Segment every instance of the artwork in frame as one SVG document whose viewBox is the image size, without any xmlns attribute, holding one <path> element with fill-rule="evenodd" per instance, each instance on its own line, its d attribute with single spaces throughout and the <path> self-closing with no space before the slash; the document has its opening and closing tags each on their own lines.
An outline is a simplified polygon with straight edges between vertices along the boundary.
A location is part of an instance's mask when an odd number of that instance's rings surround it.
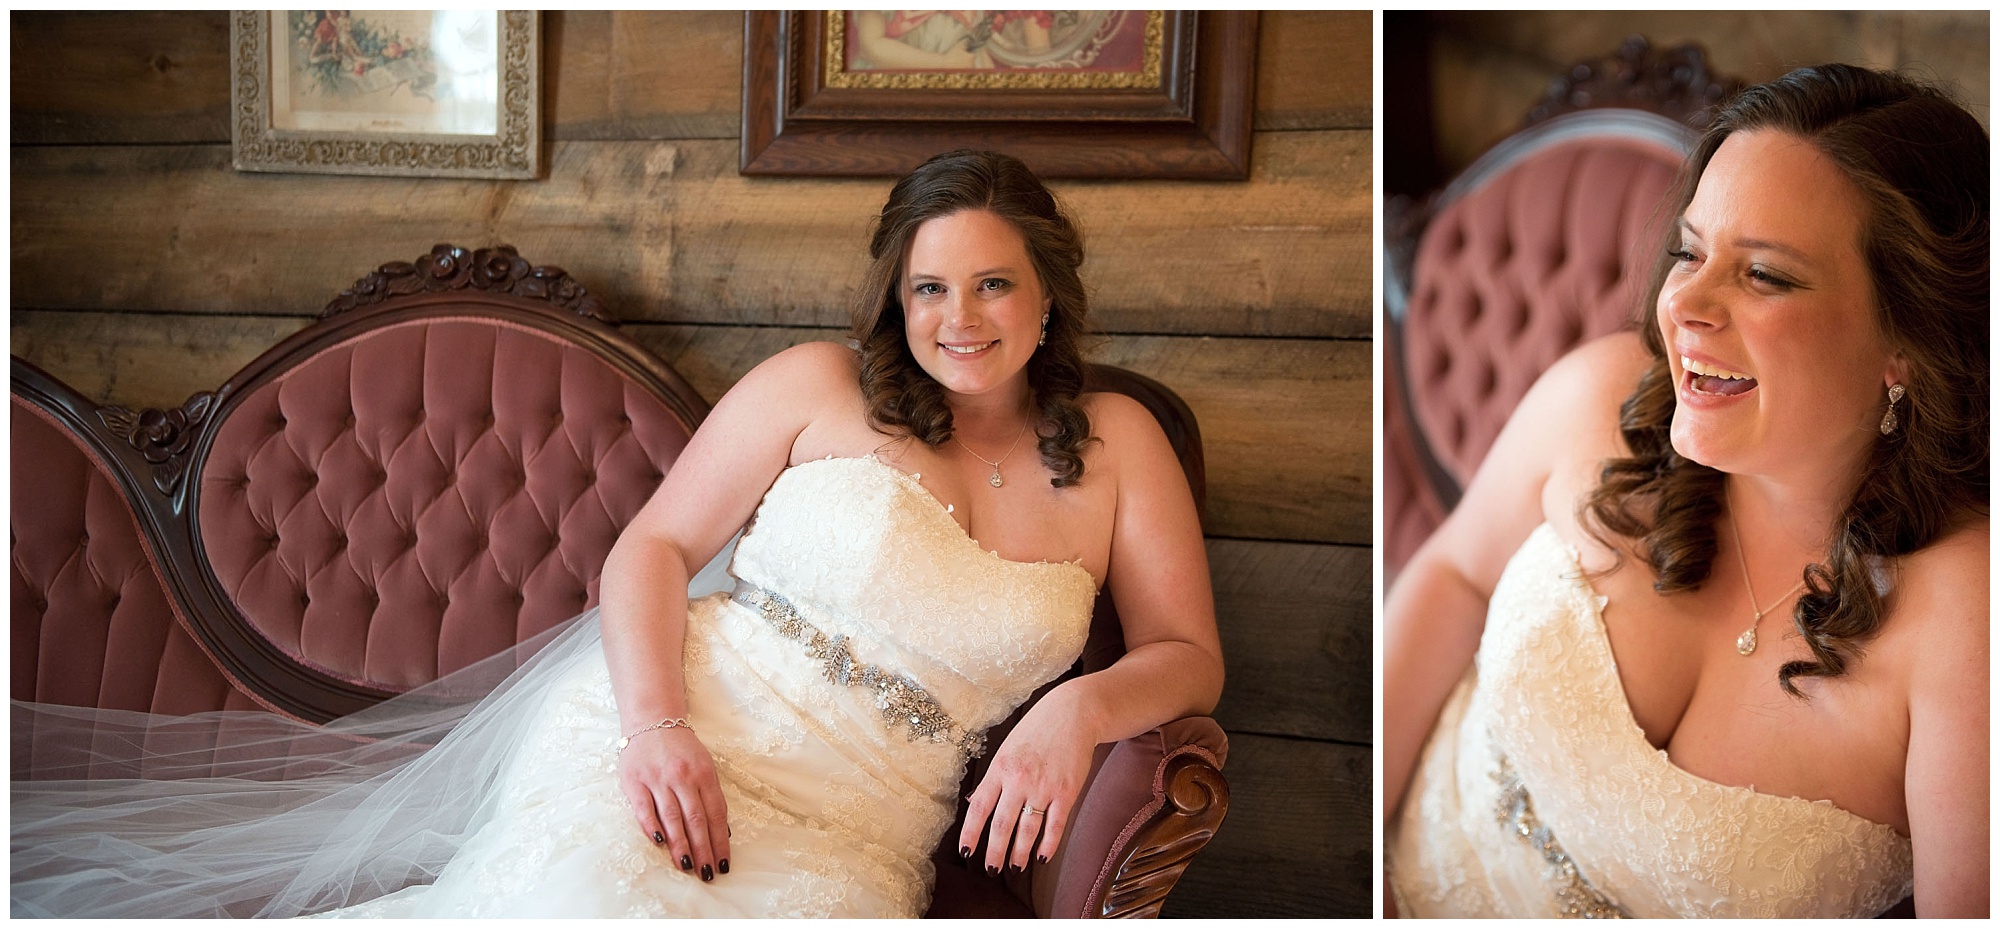
<svg viewBox="0 0 2000 929">
<path fill-rule="evenodd" d="M 232 131 L 235 168 L 248 171 L 523 179 L 537 178 L 540 168 L 539 19 L 533 11 L 238 11 L 231 14 Z"/>
<path fill-rule="evenodd" d="M 906 172 L 935 153 L 961 147 L 993 148 L 1017 155 L 1046 177 L 1242 179 L 1248 175 L 1258 15 L 1252 11 L 752 11 L 746 14 L 743 131 L 739 169 L 749 175 L 895 176 Z"/>
</svg>

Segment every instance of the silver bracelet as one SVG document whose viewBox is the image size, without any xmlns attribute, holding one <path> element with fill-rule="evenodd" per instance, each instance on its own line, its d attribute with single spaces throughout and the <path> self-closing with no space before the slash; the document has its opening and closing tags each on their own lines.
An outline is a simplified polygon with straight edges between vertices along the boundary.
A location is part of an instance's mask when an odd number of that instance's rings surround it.
<svg viewBox="0 0 2000 929">
<path fill-rule="evenodd" d="M 660 729 L 685 728 L 692 732 L 693 728 L 686 718 L 676 718 L 670 717 L 619 738 L 616 743 L 617 750 L 621 753 L 629 744 L 632 738 L 649 731 Z"/>
</svg>

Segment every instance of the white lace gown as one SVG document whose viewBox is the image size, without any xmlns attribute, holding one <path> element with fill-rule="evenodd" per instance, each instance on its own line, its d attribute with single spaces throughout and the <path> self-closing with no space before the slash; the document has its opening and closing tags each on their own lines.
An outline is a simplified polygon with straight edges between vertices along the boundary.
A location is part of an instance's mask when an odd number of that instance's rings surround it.
<svg viewBox="0 0 2000 929">
<path fill-rule="evenodd" d="M 347 789 L 327 801 L 343 808 L 393 807 L 360 827 L 352 814 L 329 826 L 304 809 L 226 833 L 224 844 L 255 841 L 310 860 L 306 877 L 260 875 L 255 886 L 285 889 L 259 913 L 347 916 L 844 916 L 918 916 L 927 908 L 934 875 L 929 855 L 955 817 L 968 746 L 1081 653 L 1096 592 L 1093 577 L 1077 563 L 1013 563 L 979 547 L 917 479 L 873 458 L 829 458 L 791 467 L 775 481 L 734 552 L 735 590 L 691 601 L 684 647 L 688 715 L 716 760 L 732 831 L 729 873 L 705 883 L 640 833 L 617 782 L 618 719 L 602 650 L 591 637 L 569 657 L 527 671 L 525 724 L 468 755 L 492 773 L 462 779 L 479 797 L 451 802 L 475 810 L 437 828 L 407 828 L 400 818 L 427 815 L 428 799 L 451 792 L 451 770 L 429 772 L 430 785 L 397 793 L 393 783 L 353 802 Z M 199 910 L 204 900 L 239 894 L 223 860 L 200 859 L 201 881 L 181 895 L 114 891 L 110 905 L 89 884 L 61 873 L 74 862 L 50 852 L 24 889 L 21 856 L 40 847 L 83 848 L 79 855 L 114 859 L 76 835 L 64 810 L 36 814 L 38 835 L 22 836 L 23 806 L 44 801 L 16 784 L 15 915 Z M 372 857 L 403 850 L 435 879 L 367 900 Z M 128 855 L 121 884 L 172 883 L 195 868 Z M 368 851 L 339 848 L 340 840 L 295 843 L 294 820 L 323 835 L 362 835 Z M 132 828 L 161 816 L 158 803 L 101 829 Z M 420 847 L 447 833 L 455 836 L 441 855 Z M 458 727 L 477 731 L 492 698 Z M 215 846 L 169 836 L 159 848 Z M 383 839 L 381 822 L 411 837 Z M 415 776 L 402 770 L 364 784 Z M 324 899 L 353 905 L 327 913 Z M 460 766 L 449 754 L 432 765 Z"/>
<path fill-rule="evenodd" d="M 1911 892 L 1911 843 L 1891 829 L 1824 802 L 1764 794 L 1692 776 L 1649 743 L 1629 710 L 1600 614 L 1605 602 L 1588 584 L 1574 551 L 1546 524 L 1535 531 L 1507 566 L 1492 598 L 1476 662 L 1450 697 L 1427 744 L 1398 817 L 1385 836 L 1391 883 L 1400 913 L 1411 916 L 1862 917 L 1877 915 Z"/>
</svg>

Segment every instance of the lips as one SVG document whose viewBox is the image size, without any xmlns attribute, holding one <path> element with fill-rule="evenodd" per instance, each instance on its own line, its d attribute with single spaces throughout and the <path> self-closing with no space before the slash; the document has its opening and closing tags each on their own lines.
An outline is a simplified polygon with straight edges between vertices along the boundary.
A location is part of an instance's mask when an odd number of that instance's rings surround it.
<svg viewBox="0 0 2000 929">
<path fill-rule="evenodd" d="M 955 345 L 943 343 L 938 343 L 942 349 L 949 353 L 962 355 L 973 354 L 997 344 L 997 340 L 961 345 Z"/>
<path fill-rule="evenodd" d="M 1739 396 L 1757 387 L 1757 380 L 1750 375 L 1698 361 L 1683 355 L 1680 359 L 1689 389 L 1695 393 L 1717 396 Z"/>
</svg>

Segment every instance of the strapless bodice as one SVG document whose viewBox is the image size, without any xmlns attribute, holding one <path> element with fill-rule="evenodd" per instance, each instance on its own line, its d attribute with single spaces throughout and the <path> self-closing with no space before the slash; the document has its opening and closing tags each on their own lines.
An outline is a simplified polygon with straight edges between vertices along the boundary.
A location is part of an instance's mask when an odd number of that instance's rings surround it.
<svg viewBox="0 0 2000 929">
<path fill-rule="evenodd" d="M 1648 742 L 1629 708 L 1602 621 L 1603 600 L 1590 585 L 1573 550 L 1546 524 L 1535 531 L 1507 566 L 1492 598 L 1475 665 L 1453 694 L 1429 740 L 1388 845 L 1396 889 L 1414 915 L 1845 916 L 1873 916 L 1909 894 L 1912 880 L 1911 843 L 1892 829 L 1825 802 L 1772 795 L 1706 780 L 1681 768 Z"/>
<path fill-rule="evenodd" d="M 976 733 L 1004 719 L 1042 683 L 1064 672 L 1082 650 L 1096 592 L 1094 578 L 1077 562 L 1012 562 L 980 547 L 915 477 L 873 457 L 815 459 L 785 470 L 769 490 L 738 546 L 730 573 L 787 599 L 824 635 L 846 637 L 856 661 L 898 670 L 923 685 L 964 728 Z"/>
</svg>

